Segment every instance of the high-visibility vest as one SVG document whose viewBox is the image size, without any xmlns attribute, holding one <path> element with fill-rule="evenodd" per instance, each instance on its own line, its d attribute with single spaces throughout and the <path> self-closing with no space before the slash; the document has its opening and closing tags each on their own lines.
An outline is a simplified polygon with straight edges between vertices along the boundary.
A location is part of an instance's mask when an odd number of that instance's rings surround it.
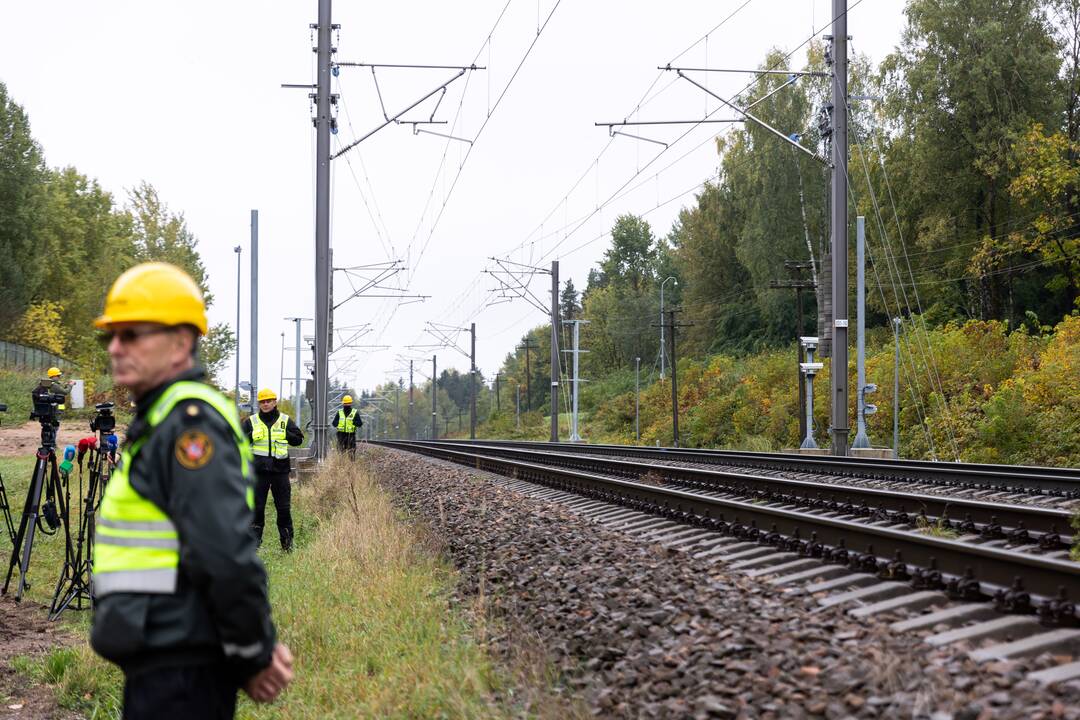
<svg viewBox="0 0 1080 720">
<path fill-rule="evenodd" d="M 286 430 L 289 417 L 283 413 L 279 413 L 279 417 L 269 429 L 257 413 L 251 416 L 252 432 L 252 450 L 256 456 L 272 457 L 276 459 L 285 459 L 289 458 Z"/>
<path fill-rule="evenodd" d="M 347 416 L 343 408 L 338 411 L 338 432 L 352 434 L 356 431 L 355 419 L 357 415 L 357 411 L 355 408 L 351 409 Z"/>
<path fill-rule="evenodd" d="M 201 400 L 218 412 L 229 423 L 240 452 L 241 470 L 247 482 L 247 505 L 254 508 L 253 487 L 250 466 L 253 456 L 234 403 L 209 385 L 191 381 L 180 381 L 168 387 L 146 413 L 149 430 L 132 445 L 123 449 L 120 462 L 107 484 L 97 520 L 93 558 L 93 593 L 99 598 L 112 593 L 127 592 L 154 594 L 176 593 L 179 562 L 179 539 L 176 527 L 164 510 L 137 492 L 130 483 L 129 474 L 133 461 L 159 425 L 178 403 L 188 400 Z"/>
</svg>

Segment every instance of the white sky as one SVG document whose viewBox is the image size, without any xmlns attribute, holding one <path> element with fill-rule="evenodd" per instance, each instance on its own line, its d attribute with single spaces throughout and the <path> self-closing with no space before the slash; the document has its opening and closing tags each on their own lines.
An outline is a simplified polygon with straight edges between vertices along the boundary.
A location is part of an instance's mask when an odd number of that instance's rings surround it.
<svg viewBox="0 0 1080 720">
<path fill-rule="evenodd" d="M 356 299 L 334 314 L 337 327 L 369 322 L 374 330 L 358 343 L 392 346 L 387 351 L 340 350 L 339 377 L 357 387 L 373 387 L 403 365 L 397 354 L 417 356 L 417 374 L 430 368 L 431 350 L 408 350 L 404 346 L 436 342 L 422 331 L 426 320 L 457 326 L 476 321 L 478 364 L 489 378 L 523 333 L 547 319 L 522 300 L 484 307 L 494 280 L 481 274 L 494 255 L 547 266 L 555 258 L 579 290 L 608 243 L 603 235 L 621 212 L 646 213 L 656 235 L 665 235 L 677 213 L 718 164 L 710 139 L 726 125 L 702 125 L 674 143 L 690 126 L 627 129 L 671 144 L 670 148 L 622 137 L 610 138 L 592 123 L 628 118 L 648 90 L 648 102 L 633 119 L 662 120 L 732 117 L 699 90 L 655 68 L 671 61 L 684 66 L 755 68 L 771 46 L 791 52 L 829 21 L 831 0 L 721 0 L 717 2 L 614 0 L 485 0 L 449 2 L 366 3 L 337 1 L 333 21 L 341 24 L 338 62 L 488 65 L 451 85 L 435 116 L 452 124 L 430 129 L 473 139 L 532 41 L 535 46 L 473 147 L 447 200 L 468 145 L 390 125 L 334 163 L 332 242 L 336 267 L 402 260 L 406 270 L 390 281 L 430 300 L 399 306 L 396 300 Z M 314 317 L 314 134 L 306 91 L 280 89 L 280 83 L 308 83 L 314 80 L 309 24 L 315 20 L 317 2 L 136 0 L 24 2 L 0 3 L 0 79 L 26 111 L 50 166 L 73 165 L 121 198 L 142 179 L 153 184 L 173 210 L 183 211 L 210 274 L 213 322 L 236 323 L 236 244 L 242 245 L 241 378 L 249 374 L 249 214 L 260 210 L 259 385 L 278 387 L 282 331 L 291 348 L 294 331 L 286 316 Z M 900 41 L 903 0 L 863 0 L 848 13 L 854 49 L 878 61 Z M 382 120 L 369 68 L 342 68 L 336 91 L 342 94 L 338 139 L 346 144 Z M 384 70 L 378 80 L 390 114 L 407 106 L 453 74 L 446 70 Z M 748 76 L 709 74 L 709 87 L 727 98 L 746 84 Z M 452 349 L 439 350 L 439 367 L 468 368 L 467 358 Z M 545 303 L 551 279 L 539 275 L 531 289 Z M 430 100 L 408 116 L 427 118 L 434 105 Z M 334 287 L 342 299 L 347 280 L 339 272 Z M 625 194 L 603 205 L 640 171 Z M 284 374 L 291 377 L 294 358 L 289 351 Z M 702 41 L 703 35 L 730 15 L 729 21 Z M 537 28 L 551 12 L 551 20 L 537 40 Z M 504 4 L 507 12 L 487 39 Z M 231 385 L 232 367 L 221 378 Z"/>
</svg>

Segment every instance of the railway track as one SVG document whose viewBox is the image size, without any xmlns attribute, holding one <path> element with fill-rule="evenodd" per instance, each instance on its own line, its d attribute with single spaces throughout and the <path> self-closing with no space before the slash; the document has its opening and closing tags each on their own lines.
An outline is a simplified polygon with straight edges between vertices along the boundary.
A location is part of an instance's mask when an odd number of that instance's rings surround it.
<svg viewBox="0 0 1080 720">
<path fill-rule="evenodd" d="M 576 451 L 522 448 L 504 444 L 389 441 L 385 444 L 581 495 L 746 541 L 760 542 L 799 557 L 826 561 L 912 585 L 917 590 L 944 591 L 953 599 L 978 600 L 994 598 L 1001 609 L 1024 613 L 1041 612 L 1045 623 L 1072 626 L 1080 620 L 1068 598 L 1080 596 L 1080 564 L 1068 559 L 1067 543 L 1073 538 L 1056 532 L 1070 521 L 1068 511 L 862 488 L 854 484 L 822 486 L 803 481 L 588 456 Z"/>
<path fill-rule="evenodd" d="M 845 500 L 839 509 L 806 506 L 795 494 L 812 491 L 776 478 L 730 477 L 733 473 L 594 457 L 541 444 L 542 450 L 509 444 L 388 441 L 382 444 L 506 476 L 514 488 L 552 502 L 560 502 L 608 526 L 678 550 L 726 564 L 730 568 L 793 592 L 824 594 L 822 606 L 855 605 L 850 613 L 858 618 L 897 612 L 910 615 L 892 625 L 898 631 L 932 633 L 924 639 L 933 646 L 962 642 L 975 646 L 970 655 L 979 662 L 1049 652 L 1067 660 L 1034 678 L 1048 684 L 1080 677 L 1080 662 L 1067 661 L 1080 652 L 1080 616 L 1071 600 L 1080 592 L 1080 564 L 1069 559 L 1064 550 L 1040 548 L 1037 540 L 1009 548 L 1009 538 L 990 538 L 985 531 L 945 538 L 913 528 L 912 511 L 894 511 L 887 517 L 846 512 L 856 506 Z M 958 507 L 972 515 L 1015 518 L 1018 525 L 1063 520 L 1063 511 L 955 499 L 908 497 L 904 500 L 913 507 L 918 502 L 925 519 Z M 829 485 L 827 490 L 893 503 L 883 491 Z"/>
<path fill-rule="evenodd" d="M 560 443 L 556 445 L 547 442 L 486 440 L 481 443 L 489 446 L 539 450 L 557 448 L 560 452 L 722 466 L 771 471 L 884 480 L 902 479 L 957 487 L 969 490 L 991 490 L 1020 495 L 1042 495 L 1047 497 L 1080 500 L 1080 469 L 929 461 L 840 457 L 717 450 L 595 444 Z M 441 441 L 465 446 L 472 441 Z"/>
</svg>

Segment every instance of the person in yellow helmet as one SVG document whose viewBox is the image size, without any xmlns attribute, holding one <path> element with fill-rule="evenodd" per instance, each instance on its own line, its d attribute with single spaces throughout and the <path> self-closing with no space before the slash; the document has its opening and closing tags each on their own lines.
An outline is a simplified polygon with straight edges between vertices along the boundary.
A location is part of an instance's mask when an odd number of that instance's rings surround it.
<svg viewBox="0 0 1080 720">
<path fill-rule="evenodd" d="M 254 517 L 252 531 L 260 545 L 265 521 L 265 507 L 268 493 L 272 492 L 276 513 L 276 521 L 282 549 L 289 553 L 292 549 L 294 533 L 291 512 L 291 489 L 290 476 L 291 466 L 287 446 L 300 446 L 304 438 L 302 431 L 290 417 L 277 409 L 277 394 L 272 390 L 264 388 L 257 393 L 259 412 L 243 420 L 242 427 L 252 445 L 255 457 L 256 484 Z"/>
<path fill-rule="evenodd" d="M 55 396 L 66 396 L 74 382 L 73 380 L 65 382 L 61 382 L 62 372 L 57 366 L 49 367 L 46 374 L 48 377 L 40 379 L 38 385 L 31 393 L 37 397 L 43 397 L 48 394 Z M 57 409 L 64 410 L 65 408 L 61 401 Z"/>
<path fill-rule="evenodd" d="M 357 439 L 357 433 L 364 423 L 353 405 L 353 398 L 347 394 L 342 399 L 342 406 L 334 416 L 331 423 L 337 430 L 337 440 L 339 452 L 347 452 L 354 457 Z"/>
<path fill-rule="evenodd" d="M 292 680 L 292 657 L 287 647 L 277 641 L 269 604 L 266 575 L 251 532 L 253 496 L 250 449 L 233 402 L 207 383 L 197 360 L 198 340 L 208 331 L 203 295 L 194 281 L 178 267 L 163 263 L 145 263 L 125 271 L 110 288 L 102 315 L 94 321 L 109 355 L 114 381 L 130 390 L 137 402 L 119 462 L 106 487 L 97 518 L 93 556 L 94 612 L 90 643 L 96 652 L 120 666 L 125 675 L 124 718 L 233 718 L 240 687 L 257 702 L 272 702 Z"/>
</svg>

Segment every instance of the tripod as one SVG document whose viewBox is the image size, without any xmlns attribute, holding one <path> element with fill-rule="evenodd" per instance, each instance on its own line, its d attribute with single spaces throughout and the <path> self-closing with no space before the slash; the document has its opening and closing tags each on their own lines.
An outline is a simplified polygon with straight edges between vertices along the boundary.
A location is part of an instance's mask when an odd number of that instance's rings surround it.
<svg viewBox="0 0 1080 720">
<path fill-rule="evenodd" d="M 65 522 L 66 546 L 65 561 L 54 594 L 49 615 L 49 620 L 56 620 L 74 602 L 75 609 L 82 610 L 84 601 L 92 609 L 93 603 L 91 588 L 93 547 L 95 528 L 95 515 L 99 506 L 115 460 L 111 451 L 116 445 L 109 445 L 106 431 L 100 431 L 96 447 L 91 446 L 88 480 L 84 495 L 83 488 L 82 462 L 80 457 L 78 499 L 81 504 L 79 508 L 80 518 L 75 542 L 73 547 L 69 522 Z"/>
<path fill-rule="evenodd" d="M 14 546 L 16 533 L 11 514 L 10 504 L 7 497 L 6 489 L 4 485 L 2 475 L 0 475 L 0 512 L 2 514 L 9 539 Z M 0 403 L 0 412 L 4 412 L 8 409 L 6 405 Z"/>
<path fill-rule="evenodd" d="M 55 453 L 56 429 L 60 423 L 53 418 L 40 418 L 42 443 L 37 452 L 37 459 L 25 502 L 21 521 L 13 542 L 13 548 L 5 581 L 1 594 L 7 593 L 15 569 L 20 570 L 16 593 L 16 601 L 21 601 L 23 592 L 31 587 L 27 577 L 35 532 L 35 528 L 48 535 L 54 534 L 62 517 L 66 523 L 67 509 L 64 496 L 56 492 L 61 482 Z M 53 530 L 49 530 L 42 526 L 42 515 Z M 46 493 L 45 507 L 40 507 L 43 489 Z M 59 508 L 54 505 L 54 499 Z"/>
</svg>

